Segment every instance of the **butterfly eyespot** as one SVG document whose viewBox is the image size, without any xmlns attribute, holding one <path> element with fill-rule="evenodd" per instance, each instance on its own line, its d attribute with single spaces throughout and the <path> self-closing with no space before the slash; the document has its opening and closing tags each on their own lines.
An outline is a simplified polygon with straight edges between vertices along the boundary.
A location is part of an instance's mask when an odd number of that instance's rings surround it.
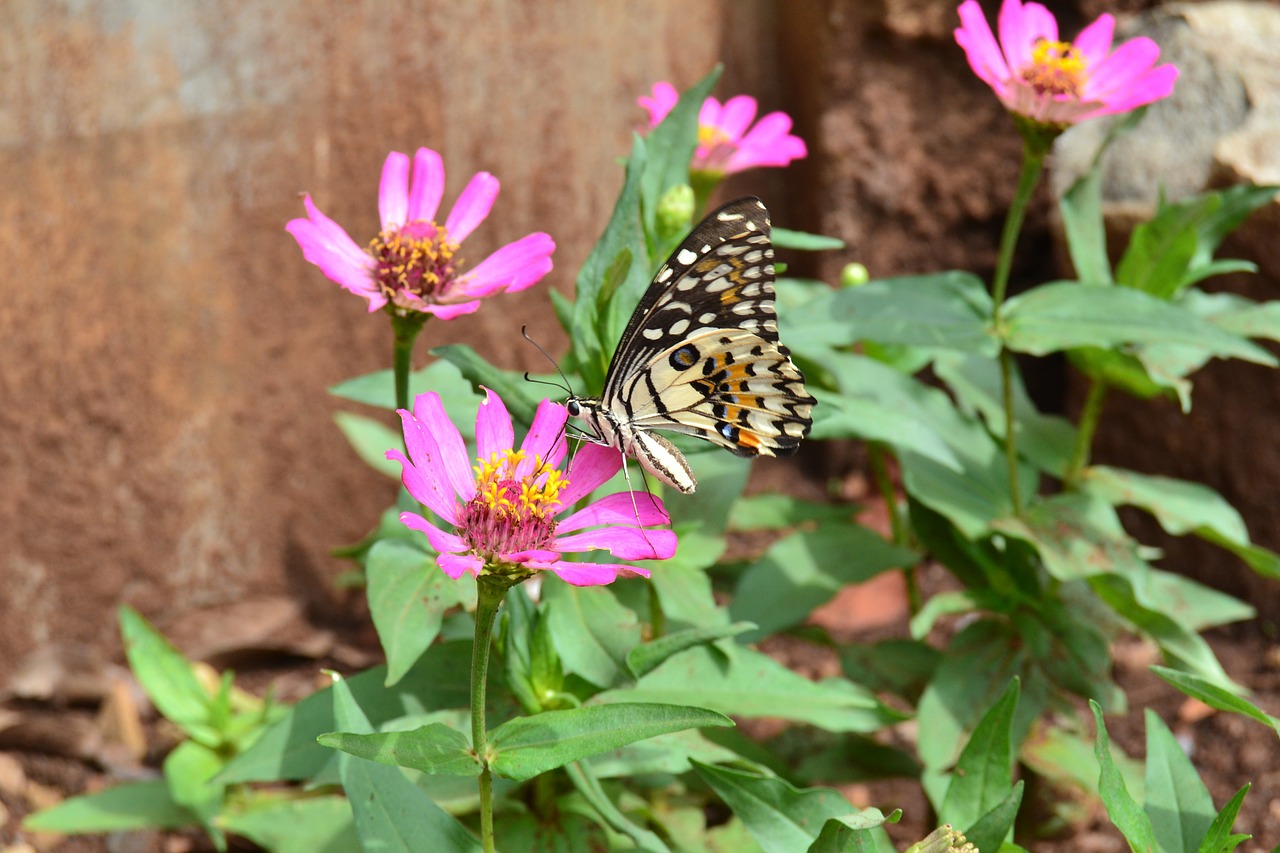
<svg viewBox="0 0 1280 853">
<path fill-rule="evenodd" d="M 695 365 L 698 361 L 700 354 L 696 346 L 692 344 L 685 344 L 672 352 L 669 361 L 672 368 L 679 371 L 687 370 Z"/>
<path fill-rule="evenodd" d="M 740 431 L 738 427 L 726 422 L 719 424 L 718 431 L 727 441 L 737 443 L 739 439 Z"/>
</svg>

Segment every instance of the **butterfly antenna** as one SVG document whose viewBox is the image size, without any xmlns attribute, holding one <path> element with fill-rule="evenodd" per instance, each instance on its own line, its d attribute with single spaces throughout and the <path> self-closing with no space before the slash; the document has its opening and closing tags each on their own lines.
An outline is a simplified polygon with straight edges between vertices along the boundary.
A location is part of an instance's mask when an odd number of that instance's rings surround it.
<svg viewBox="0 0 1280 853">
<path fill-rule="evenodd" d="M 524 338 L 539 350 L 555 369 L 561 378 L 563 385 L 532 378 L 527 370 L 523 375 L 526 381 L 562 388 L 570 398 L 574 395 L 572 388 L 565 374 L 558 364 L 541 345 L 528 334 L 526 325 L 522 325 L 521 334 Z"/>
<path fill-rule="evenodd" d="M 648 538 L 646 529 L 641 520 L 636 499 L 637 492 L 632 486 L 626 454 L 623 454 L 622 470 L 633 508 L 633 512 L 639 531 L 646 544 L 656 554 L 658 550 Z M 657 501 L 650 488 L 643 466 L 639 467 L 646 494 L 652 501 Z"/>
</svg>

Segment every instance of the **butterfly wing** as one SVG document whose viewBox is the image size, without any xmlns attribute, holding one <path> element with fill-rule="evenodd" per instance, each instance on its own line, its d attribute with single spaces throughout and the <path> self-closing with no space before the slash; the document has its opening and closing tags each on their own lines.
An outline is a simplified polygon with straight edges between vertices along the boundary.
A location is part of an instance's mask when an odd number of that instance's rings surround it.
<svg viewBox="0 0 1280 853">
<path fill-rule="evenodd" d="M 602 402 L 622 422 L 638 430 L 663 429 L 702 437 L 743 456 L 791 454 L 809 431 L 813 399 L 804 389 L 802 374 L 778 340 L 773 285 L 774 275 L 769 216 L 759 199 L 747 197 L 730 202 L 707 217 L 661 267 L 625 330 L 607 376 Z"/>
</svg>

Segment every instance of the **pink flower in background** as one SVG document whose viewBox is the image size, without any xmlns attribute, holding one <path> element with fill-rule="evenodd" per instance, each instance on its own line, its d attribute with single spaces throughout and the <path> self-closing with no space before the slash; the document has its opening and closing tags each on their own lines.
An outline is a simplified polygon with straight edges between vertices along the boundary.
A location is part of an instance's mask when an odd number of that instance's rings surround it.
<svg viewBox="0 0 1280 853">
<path fill-rule="evenodd" d="M 644 492 L 614 493 L 562 518 L 557 517 L 612 477 L 622 467 L 622 455 L 615 449 L 587 444 L 577 453 L 564 474 L 558 469 L 567 452 L 564 428 L 567 416 L 564 406 L 544 399 L 519 450 L 515 450 L 512 421 L 500 397 L 488 389 L 475 418 L 478 457 L 473 468 L 460 434 L 445 413 L 438 393 L 430 392 L 417 396 L 412 413 L 400 410 L 408 458 L 398 450 L 389 450 L 386 457 L 402 463 L 402 481 L 409 493 L 454 529 L 442 530 L 417 513 L 405 512 L 399 517 L 406 526 L 423 532 L 438 554 L 438 566 L 454 579 L 466 572 L 520 574 L 549 570 L 577 586 L 608 584 L 621 575 L 649 575 L 649 571 L 624 564 L 563 561 L 562 554 L 602 549 L 623 560 L 669 559 L 675 552 L 677 539 L 672 530 L 644 528 L 670 523 L 661 500 Z"/>
<path fill-rule="evenodd" d="M 759 167 L 781 167 L 808 155 L 804 141 L 790 132 L 793 120 L 784 112 L 771 112 L 752 125 L 758 110 L 757 100 L 744 94 L 731 98 L 722 105 L 713 97 L 706 98 L 699 115 L 699 144 L 690 167 L 692 171 L 725 175 Z M 673 85 L 664 81 L 653 84 L 651 96 L 638 98 L 637 103 L 648 111 L 650 128 L 657 127 L 677 103 L 679 96 Z"/>
<path fill-rule="evenodd" d="M 499 181 L 486 171 L 473 176 L 442 225 L 436 218 L 446 180 L 440 154 L 420 147 L 413 158 L 411 178 L 409 156 L 391 151 L 384 164 L 378 198 L 382 231 L 363 250 L 341 227 L 322 213 L 307 195 L 304 200 L 308 217 L 291 220 L 286 227 L 302 249 L 306 259 L 320 267 L 323 273 L 346 289 L 368 300 L 370 312 L 391 304 L 402 313 L 421 312 L 447 320 L 477 310 L 483 298 L 505 292 L 515 292 L 533 285 L 552 269 L 551 255 L 556 246 L 549 235 L 537 231 L 499 249 L 466 272 L 459 246 L 487 216 L 499 192 Z"/>
<path fill-rule="evenodd" d="M 976 0 L 966 0 L 958 9 L 961 25 L 954 33 L 976 75 L 989 85 L 1009 110 L 1045 125 L 1063 126 L 1098 116 L 1125 112 L 1170 95 L 1179 71 L 1171 64 L 1157 66 L 1159 46 L 1147 37 L 1134 38 L 1112 51 L 1115 20 L 1105 13 L 1081 32 L 1074 42 L 1060 42 L 1056 19 L 1042 4 L 1003 0 L 998 21 L 999 45 Z"/>
</svg>

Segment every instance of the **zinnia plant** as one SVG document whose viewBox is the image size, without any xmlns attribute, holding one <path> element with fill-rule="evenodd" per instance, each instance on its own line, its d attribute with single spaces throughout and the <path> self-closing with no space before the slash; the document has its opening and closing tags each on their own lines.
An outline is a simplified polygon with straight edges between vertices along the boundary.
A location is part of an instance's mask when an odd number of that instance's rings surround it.
<svg viewBox="0 0 1280 853">
<path fill-rule="evenodd" d="M 699 114 L 698 145 L 690 165 L 692 183 L 698 195 L 701 210 L 711 189 L 728 175 L 759 167 L 783 167 L 808 155 L 804 140 L 790 133 L 793 121 L 785 112 L 777 111 L 766 114 L 757 121 L 758 103 L 754 97 L 739 95 L 727 100 L 723 105 L 714 96 L 705 99 Z M 636 102 L 648 112 L 650 129 L 659 125 L 679 101 L 679 94 L 672 84 L 664 81 L 653 84 L 651 96 L 640 96 Z"/>
<path fill-rule="evenodd" d="M 1115 20 L 1107 13 L 1082 30 L 1073 43 L 1060 40 L 1056 19 L 1042 4 L 1003 0 L 998 20 L 999 44 L 976 0 L 967 0 L 958 9 L 961 25 L 954 33 L 976 75 L 988 84 L 1011 112 L 1041 124 L 1062 127 L 1098 116 L 1123 113 L 1170 95 L 1179 71 L 1170 64 L 1156 66 L 1160 48 L 1148 37 L 1135 38 L 1112 50 Z"/>
<path fill-rule="evenodd" d="M 401 522 L 423 533 L 438 552 L 437 565 L 454 579 L 468 571 L 477 577 L 478 592 L 471 674 L 472 749 L 483 761 L 486 755 L 485 691 L 493 623 L 507 589 L 540 571 L 551 571 L 567 582 L 581 586 L 606 584 L 625 574 L 649 576 L 647 570 L 624 564 L 561 561 L 562 553 L 603 549 L 624 560 L 667 559 L 674 555 L 677 541 L 673 531 L 645 527 L 670 522 L 660 498 L 642 492 L 617 493 L 557 518 L 613 476 L 623 463 L 621 454 L 611 448 L 588 444 L 575 456 L 564 474 L 558 468 L 568 452 L 565 437 L 566 410 L 562 405 L 544 399 L 519 450 L 514 449 L 514 429 L 508 411 L 499 396 L 486 388 L 486 398 L 479 406 L 476 419 L 477 460 L 471 467 L 460 433 L 448 417 L 436 391 L 417 396 L 413 412 L 400 411 L 408 457 L 393 448 L 386 456 L 402 464 L 402 483 L 411 494 L 454 529 L 446 532 L 418 513 L 403 512 Z M 491 770 L 486 762 L 479 778 L 481 838 L 485 852 L 494 850 Z"/>
</svg>

